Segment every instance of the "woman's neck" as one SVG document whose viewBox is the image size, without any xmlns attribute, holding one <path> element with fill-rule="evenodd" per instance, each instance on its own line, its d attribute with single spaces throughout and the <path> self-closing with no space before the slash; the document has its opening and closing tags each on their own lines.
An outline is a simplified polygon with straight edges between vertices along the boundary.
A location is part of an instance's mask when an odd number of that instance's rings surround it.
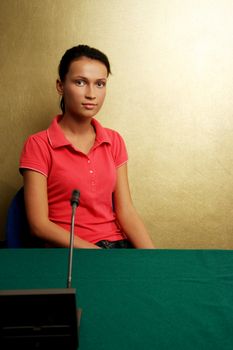
<svg viewBox="0 0 233 350">
<path fill-rule="evenodd" d="M 78 121 L 75 119 L 67 117 L 67 115 L 64 115 L 61 120 L 59 124 L 65 136 L 73 146 L 77 149 L 81 151 L 85 154 L 88 154 L 89 152 L 92 148 L 95 142 L 96 135 L 94 126 L 90 123 L 92 118 L 87 118 L 79 120 Z"/>
<path fill-rule="evenodd" d="M 91 123 L 92 118 L 83 118 L 75 119 L 68 115 L 64 114 L 59 123 L 60 126 L 65 133 L 73 134 L 74 135 L 81 135 L 86 134 L 90 132 L 93 132 L 93 127 Z"/>
</svg>

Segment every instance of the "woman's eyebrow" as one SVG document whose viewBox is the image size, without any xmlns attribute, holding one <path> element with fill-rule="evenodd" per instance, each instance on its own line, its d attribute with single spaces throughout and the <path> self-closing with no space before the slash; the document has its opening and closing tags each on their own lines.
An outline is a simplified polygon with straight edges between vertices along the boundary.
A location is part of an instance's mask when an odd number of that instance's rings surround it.
<svg viewBox="0 0 233 350">
<path fill-rule="evenodd" d="M 75 75 L 74 78 L 77 79 L 81 79 L 88 80 L 88 78 L 80 75 Z"/>
<path fill-rule="evenodd" d="M 89 81 L 89 78 L 81 75 L 76 75 L 75 74 L 74 79 L 81 79 Z M 98 78 L 94 80 L 96 81 L 107 81 L 107 78 L 105 77 L 101 77 L 103 78 Z"/>
</svg>

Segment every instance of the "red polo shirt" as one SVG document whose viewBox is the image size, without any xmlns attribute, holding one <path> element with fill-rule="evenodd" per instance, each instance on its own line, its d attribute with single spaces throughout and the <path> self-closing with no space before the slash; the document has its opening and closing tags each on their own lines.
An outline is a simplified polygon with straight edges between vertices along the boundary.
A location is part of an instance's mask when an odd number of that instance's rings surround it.
<svg viewBox="0 0 233 350">
<path fill-rule="evenodd" d="M 81 238 L 93 243 L 97 242 L 104 239 L 113 241 L 125 238 L 117 224 L 115 214 L 112 208 L 112 195 L 114 191 L 116 182 L 116 168 L 124 164 L 128 159 L 125 144 L 121 136 L 116 131 L 102 127 L 100 123 L 93 118 L 92 123 L 96 132 L 96 137 L 95 144 L 87 155 L 83 153 L 73 146 L 65 137 L 63 132 L 58 123 L 62 116 L 58 115 L 53 121 L 48 129 L 30 136 L 26 141 L 24 145 L 20 160 L 20 171 L 23 169 L 29 169 L 39 172 L 47 177 L 48 198 L 49 212 L 49 219 L 70 232 L 71 212 L 70 198 L 73 190 L 77 188 L 80 192 L 80 204 L 76 211 L 75 230 L 75 234 Z"/>
</svg>

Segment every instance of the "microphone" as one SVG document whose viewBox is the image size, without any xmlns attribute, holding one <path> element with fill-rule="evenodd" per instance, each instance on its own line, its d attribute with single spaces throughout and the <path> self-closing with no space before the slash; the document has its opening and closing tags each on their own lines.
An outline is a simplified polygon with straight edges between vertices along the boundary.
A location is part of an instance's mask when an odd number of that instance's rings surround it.
<svg viewBox="0 0 233 350">
<path fill-rule="evenodd" d="M 67 288 L 71 288 L 72 270 L 73 251 L 74 235 L 74 229 L 75 217 L 76 209 L 79 205 L 80 191 L 75 189 L 74 189 L 71 196 L 70 203 L 72 207 L 71 223 L 70 238 L 69 254 L 68 269 Z"/>
<path fill-rule="evenodd" d="M 80 191 L 75 189 L 74 191 L 73 189 L 72 196 L 70 201 L 72 208 L 75 204 L 76 207 L 79 206 Z"/>
</svg>

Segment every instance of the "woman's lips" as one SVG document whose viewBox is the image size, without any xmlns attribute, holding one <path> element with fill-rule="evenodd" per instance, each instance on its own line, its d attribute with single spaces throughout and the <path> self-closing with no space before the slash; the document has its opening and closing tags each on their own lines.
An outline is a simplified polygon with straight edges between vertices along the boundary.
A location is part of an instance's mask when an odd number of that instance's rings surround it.
<svg viewBox="0 0 233 350">
<path fill-rule="evenodd" d="M 84 103 L 82 104 L 85 109 L 91 110 L 95 108 L 96 106 L 96 104 L 88 103 Z"/>
</svg>

